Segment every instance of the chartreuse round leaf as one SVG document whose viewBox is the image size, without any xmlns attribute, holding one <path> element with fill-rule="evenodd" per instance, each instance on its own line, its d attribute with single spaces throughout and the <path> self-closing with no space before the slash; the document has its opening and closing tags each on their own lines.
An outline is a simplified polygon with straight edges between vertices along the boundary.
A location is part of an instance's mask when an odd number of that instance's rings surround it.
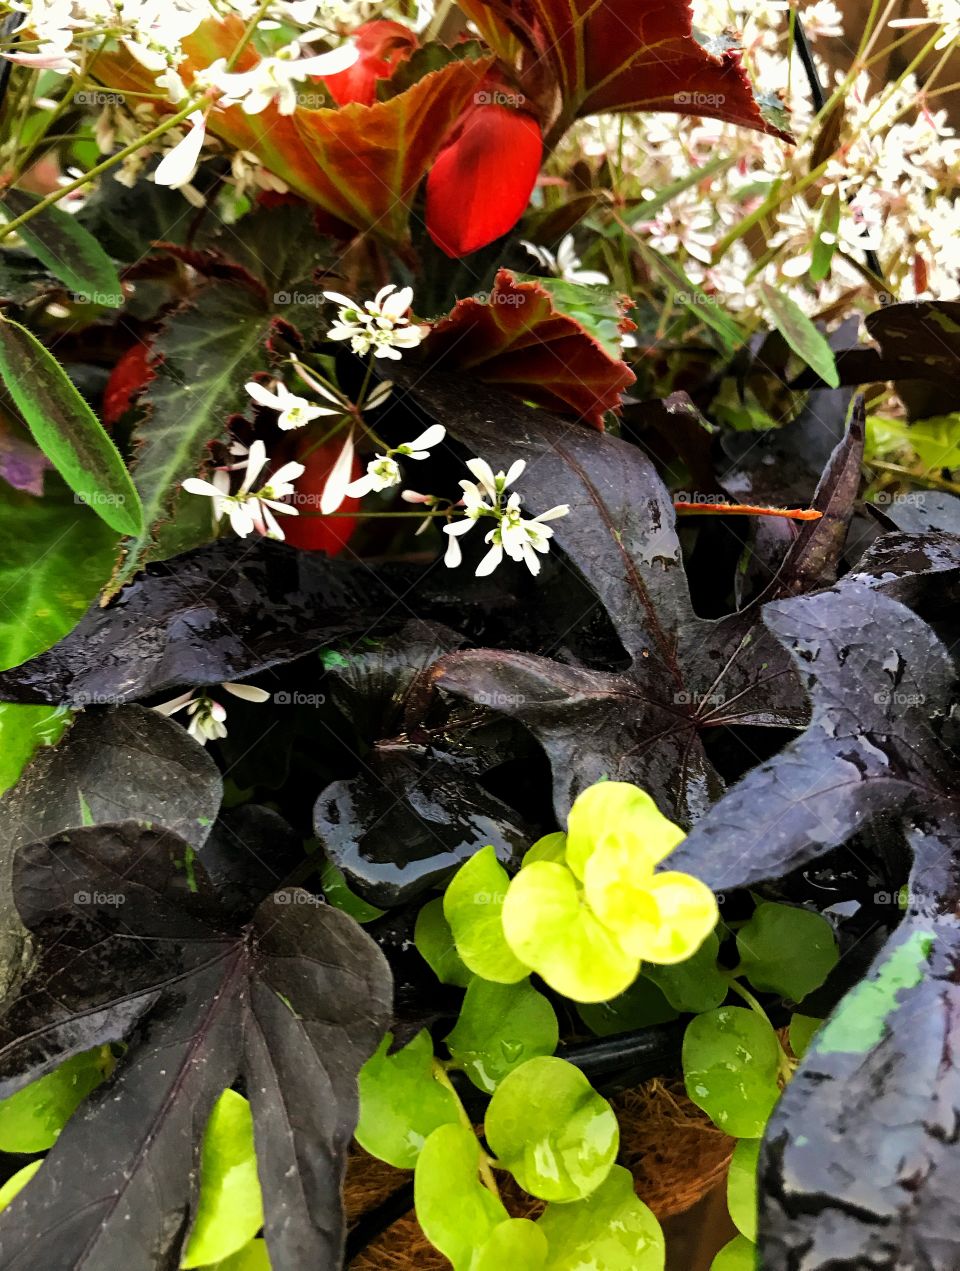
<svg viewBox="0 0 960 1271">
<path fill-rule="evenodd" d="M 678 1015 L 658 986 L 651 980 L 641 974 L 628 989 L 617 997 L 603 1003 L 577 1003 L 577 1012 L 584 1023 L 591 1031 L 600 1036 L 608 1036 L 675 1020 Z"/>
<path fill-rule="evenodd" d="M 530 968 L 519 961 L 505 939 L 501 917 L 509 881 L 506 872 L 497 859 L 493 846 L 486 846 L 467 861 L 457 872 L 448 886 L 443 901 L 443 911 L 452 931 L 458 953 L 468 969 L 484 979 L 502 983 L 515 983 L 527 977 Z"/>
<path fill-rule="evenodd" d="M 697 951 L 684 961 L 671 965 L 645 964 L 641 978 L 647 978 L 660 989 L 668 1002 L 678 1012 L 698 1013 L 716 1008 L 724 1001 L 729 989 L 729 982 L 717 963 L 719 940 L 715 932 L 711 932 Z"/>
<path fill-rule="evenodd" d="M 69 1058 L 54 1071 L 39 1078 L 0 1102 L 0 1150 L 13 1153 L 30 1153 L 48 1150 L 53 1146 L 67 1122 L 82 1101 L 103 1082 L 114 1065 L 108 1047 L 99 1047 Z"/>
<path fill-rule="evenodd" d="M 547 1237 L 549 1252 L 545 1271 L 662 1271 L 665 1261 L 664 1237 L 657 1219 L 645 1204 L 636 1196 L 630 1171 L 614 1164 L 603 1183 L 586 1198 L 571 1204 L 549 1204 L 537 1224 Z"/>
<path fill-rule="evenodd" d="M 825 918 L 806 909 L 764 901 L 757 908 L 749 921 L 737 932 L 737 943 L 741 961 L 739 970 L 757 990 L 775 993 L 799 1002 L 809 993 L 821 986 L 838 960 L 839 955 L 833 929 Z"/>
<path fill-rule="evenodd" d="M 143 512 L 140 499 L 117 447 L 57 361 L 28 329 L 6 318 L 0 320 L 0 375 L 38 445 L 82 503 L 88 504 L 106 524 L 120 534 L 137 535 L 143 530 Z"/>
<path fill-rule="evenodd" d="M 459 1105 L 453 1093 L 435 1079 L 433 1043 L 428 1032 L 423 1029 L 408 1045 L 393 1055 L 387 1054 L 393 1036 L 388 1033 L 373 1056 L 364 1064 L 359 1073 L 360 1111 L 356 1139 L 365 1150 L 398 1168 L 413 1168 L 427 1137 L 439 1126 L 459 1122 Z"/>
<path fill-rule="evenodd" d="M 456 1271 L 470 1271 L 474 1254 L 484 1246 L 496 1228 L 510 1218 L 501 1202 L 479 1180 L 478 1174 L 482 1159 L 482 1150 L 474 1133 L 462 1124 L 438 1126 L 428 1137 L 420 1153 L 415 1172 L 415 1204 L 417 1219 L 427 1239 L 449 1259 Z"/>
<path fill-rule="evenodd" d="M 628 952 L 645 961 L 660 964 L 673 964 L 691 957 L 714 928 L 719 915 L 715 897 L 706 885 L 691 875 L 673 870 L 644 877 L 642 860 L 638 861 L 632 845 L 619 842 L 605 844 L 590 857 L 585 866 L 584 885 L 587 902 L 604 925 L 609 928 Z"/>
<path fill-rule="evenodd" d="M 559 863 L 565 863 L 567 836 L 562 832 L 555 832 L 542 837 L 536 841 L 524 855 L 522 863 L 525 866 L 544 860 Z"/>
<path fill-rule="evenodd" d="M 633 863 L 651 872 L 685 837 L 684 831 L 664 817 L 651 797 L 643 790 L 629 783 L 604 781 L 587 788 L 575 801 L 568 816 L 566 862 L 577 877 L 584 880 L 586 862 L 595 851 L 605 846 L 619 844 L 629 851 Z"/>
<path fill-rule="evenodd" d="M 202 1271 L 271 1271 L 271 1265 L 265 1240 L 261 1238 L 256 1238 L 228 1257 L 205 1267 Z"/>
<path fill-rule="evenodd" d="M 751 1242 L 755 1242 L 757 1234 L 757 1169 L 761 1139 L 740 1139 L 734 1150 L 727 1175 L 727 1201 L 730 1215 L 739 1232 Z"/>
<path fill-rule="evenodd" d="M 743 1235 L 738 1235 L 720 1250 L 711 1264 L 710 1271 L 755 1271 L 759 1264 L 757 1260 L 756 1246 Z"/>
<path fill-rule="evenodd" d="M 559 1036 L 557 1017 L 549 1001 L 526 981 L 513 985 L 506 985 L 475 979 L 468 987 L 457 1024 L 445 1040 L 451 1056 L 480 1090 L 491 1095 L 507 1074 L 531 1058 L 554 1054 Z"/>
<path fill-rule="evenodd" d="M 332 861 L 324 860 L 320 871 L 321 885 L 327 901 L 336 908 L 348 914 L 360 923 L 373 921 L 384 915 L 385 911 L 374 906 L 365 901 L 350 888 L 343 873 Z"/>
<path fill-rule="evenodd" d="M 467 968 L 458 954 L 451 929 L 444 914 L 442 899 L 438 897 L 427 902 L 419 912 L 415 926 L 414 939 L 417 949 L 442 983 L 466 988 L 474 974 Z"/>
<path fill-rule="evenodd" d="M 542 860 L 522 869 L 510 883 L 502 915 L 502 925 L 507 943 L 519 960 L 535 971 L 556 991 L 577 1002 L 599 1002 L 618 996 L 635 980 L 640 960 L 626 951 L 583 901 L 582 892 L 572 872 L 564 865 Z"/>
<path fill-rule="evenodd" d="M 214 1106 L 205 1129 L 201 1153 L 200 1192 L 196 1216 L 180 1268 L 195 1268 L 227 1258 L 247 1245 L 263 1226 L 263 1206 L 254 1143 L 253 1119 L 248 1101 L 235 1091 L 226 1088 Z"/>
<path fill-rule="evenodd" d="M 797 1013 L 792 1016 L 789 1026 L 789 1041 L 791 1049 L 797 1058 L 802 1058 L 809 1046 L 815 1034 L 824 1021 L 820 1018 L 811 1017 Z"/>
<path fill-rule="evenodd" d="M 776 1035 L 770 1023 L 751 1010 L 737 1007 L 723 1007 L 694 1017 L 686 1029 L 682 1050 L 682 1060 L 686 1089 L 690 1098 L 709 1115 L 718 1127 L 734 1137 L 755 1138 L 760 1136 L 779 1095 L 777 1080 L 780 1052 Z"/>
<path fill-rule="evenodd" d="M 547 1201 L 574 1201 L 589 1195 L 606 1179 L 615 1158 L 619 1142 L 618 1121 L 609 1103 L 594 1091 L 586 1077 L 574 1066 L 559 1058 L 543 1057 L 530 1060 L 505 1077 L 490 1100 L 485 1119 L 485 1135 L 499 1165 L 509 1170 L 520 1185 L 531 1194 Z"/>
<path fill-rule="evenodd" d="M 0 1211 L 2 1211 L 27 1184 L 31 1180 L 43 1163 L 43 1158 L 30 1162 L 15 1173 L 0 1188 Z"/>
<path fill-rule="evenodd" d="M 509 1219 L 495 1228 L 471 1264 L 470 1271 L 525 1271 L 544 1271 L 548 1254 L 548 1242 L 539 1225 L 527 1219 Z"/>
</svg>

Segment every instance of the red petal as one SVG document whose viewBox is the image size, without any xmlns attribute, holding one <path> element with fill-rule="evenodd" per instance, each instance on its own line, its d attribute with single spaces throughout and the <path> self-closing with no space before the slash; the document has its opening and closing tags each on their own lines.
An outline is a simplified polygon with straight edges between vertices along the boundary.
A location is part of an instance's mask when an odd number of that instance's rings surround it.
<svg viewBox="0 0 960 1271">
<path fill-rule="evenodd" d="M 126 412 L 139 392 L 155 377 L 155 372 L 148 366 L 153 351 L 149 344 L 137 343 L 125 352 L 116 363 L 110 375 L 104 392 L 101 411 L 103 424 L 109 428 Z"/>
<path fill-rule="evenodd" d="M 324 77 L 322 81 L 337 104 L 342 106 L 354 101 L 371 106 L 376 99 L 376 83 L 379 78 L 388 78 L 400 63 L 410 57 L 419 44 L 415 34 L 400 23 L 387 20 L 379 20 L 364 24 L 355 31 L 352 37 L 360 55 L 358 61 L 345 71 Z"/>
<path fill-rule="evenodd" d="M 539 123 L 529 115 L 498 104 L 479 104 L 465 111 L 453 141 L 440 152 L 427 180 L 426 224 L 434 243 L 451 258 L 462 257 L 490 243 L 513 228 L 526 209 L 541 166 L 543 145 Z"/>
<path fill-rule="evenodd" d="M 295 492 L 292 501 L 300 513 L 296 517 L 277 515 L 287 543 L 302 550 L 325 552 L 328 556 L 335 556 L 342 552 L 357 528 L 358 519 L 348 516 L 322 516 L 318 514 L 320 498 L 327 478 L 343 446 L 343 437 L 337 438 L 312 450 L 313 441 L 308 435 L 298 442 L 289 455 L 277 456 L 285 463 L 291 456 L 305 464 L 306 472 L 294 482 Z M 345 499 L 338 512 L 350 512 L 359 506 L 360 499 Z M 364 469 L 359 459 L 355 458 L 352 479 L 357 479 Z"/>
</svg>

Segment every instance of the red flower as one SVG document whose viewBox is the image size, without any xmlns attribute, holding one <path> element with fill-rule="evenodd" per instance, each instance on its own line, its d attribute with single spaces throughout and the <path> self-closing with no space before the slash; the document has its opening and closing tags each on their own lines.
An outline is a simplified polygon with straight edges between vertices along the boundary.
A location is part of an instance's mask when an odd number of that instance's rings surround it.
<svg viewBox="0 0 960 1271">
<path fill-rule="evenodd" d="M 110 375 L 104 392 L 101 411 L 103 424 L 109 428 L 123 416 L 141 390 L 155 377 L 155 373 L 148 365 L 153 352 L 151 345 L 138 342 L 125 352 L 116 363 Z"/>
<path fill-rule="evenodd" d="M 291 447 L 291 454 L 278 457 L 281 463 L 293 457 L 305 465 L 305 471 L 295 482 L 295 493 L 292 500 L 300 515 L 281 519 L 286 543 L 302 550 L 325 552 L 328 556 L 335 556 L 342 552 L 357 528 L 357 518 L 347 516 L 322 516 L 318 514 L 320 499 L 327 478 L 343 446 L 343 437 L 338 437 L 311 450 L 314 443 L 308 435 Z M 338 512 L 349 512 L 359 506 L 360 500 L 346 498 Z M 359 459 L 355 458 L 352 479 L 359 478 L 363 469 Z"/>
<path fill-rule="evenodd" d="M 323 78 L 323 82 L 339 107 L 355 101 L 370 106 L 375 102 L 377 79 L 390 77 L 400 63 L 409 58 L 419 43 L 416 35 L 400 23 L 388 20 L 376 20 L 364 24 L 357 28 L 352 37 L 359 53 L 359 60 L 347 70 Z"/>
<path fill-rule="evenodd" d="M 483 101 L 496 94 L 486 91 L 478 94 L 479 100 L 465 111 L 446 146 L 440 152 L 427 178 L 426 222 L 428 233 L 436 245 L 450 257 L 462 257 L 485 246 L 513 228 L 526 209 L 542 163 L 543 143 L 540 125 L 531 115 L 495 102 Z"/>
</svg>

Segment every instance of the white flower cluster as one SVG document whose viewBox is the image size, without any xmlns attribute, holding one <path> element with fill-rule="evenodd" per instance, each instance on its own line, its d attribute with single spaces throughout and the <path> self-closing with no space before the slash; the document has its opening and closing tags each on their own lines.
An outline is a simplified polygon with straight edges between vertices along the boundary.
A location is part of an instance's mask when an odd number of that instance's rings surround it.
<svg viewBox="0 0 960 1271">
<path fill-rule="evenodd" d="M 377 358 L 400 360 L 402 350 L 418 346 L 426 336 L 428 328 L 411 324 L 407 316 L 413 297 L 412 289 L 408 287 L 398 290 L 391 284 L 381 289 L 373 300 L 361 305 L 340 293 L 324 292 L 325 297 L 340 306 L 336 323 L 329 329 L 328 338 L 335 341 L 349 340 L 352 351 L 359 356 L 365 356 L 372 351 Z"/>
<path fill-rule="evenodd" d="M 453 569 L 463 561 L 459 538 L 471 530 L 480 519 L 493 519 L 495 524 L 485 537 L 489 550 L 476 570 L 476 576 L 488 576 L 501 564 L 505 555 L 512 560 L 525 563 L 533 576 L 539 574 L 541 566 L 537 554 L 547 554 L 554 530 L 546 523 L 569 514 L 568 505 L 558 505 L 531 519 L 522 516 L 520 496 L 515 492 L 507 495 L 507 490 L 522 474 L 526 466 L 523 460 L 516 460 L 506 472 L 495 473 L 485 459 L 473 458 L 466 465 L 475 478 L 475 482 L 462 480 L 464 519 L 447 524 L 443 529 L 449 538 L 444 563 Z"/>
<path fill-rule="evenodd" d="M 679 264 L 690 280 L 726 308 L 765 320 L 761 281 L 787 293 L 810 315 L 833 309 L 839 317 L 877 302 L 859 270 L 868 249 L 877 252 L 888 293 L 902 300 L 957 294 L 960 275 L 960 142 L 946 115 L 911 75 L 898 84 L 877 86 L 864 71 L 845 92 L 836 154 L 818 180 L 792 196 L 789 190 L 806 181 L 822 121 L 813 117 L 808 84 L 796 51 L 790 56 L 787 0 L 758 6 L 745 0 L 695 0 L 696 26 L 713 31 L 729 25 L 742 31 L 747 69 L 764 93 L 780 91 L 788 106 L 796 145 L 718 121 L 660 114 L 585 120 L 567 137 L 561 152 L 561 160 L 618 155 L 625 183 L 617 193 L 636 202 L 651 201 L 668 186 L 702 170 L 702 176 L 633 228 L 643 240 Z M 843 34 L 842 14 L 833 0 L 798 1 L 797 7 L 811 42 L 834 39 Z M 808 277 L 814 246 L 819 235 L 830 244 L 832 231 L 823 225 L 824 204 L 835 191 L 839 196 L 839 222 L 830 276 L 816 284 Z M 960 35 L 959 0 L 928 0 L 929 19 L 943 25 L 942 48 Z M 784 190 L 781 202 L 751 234 L 733 238 L 737 229 L 779 186 Z M 819 76 L 828 92 L 844 78 L 816 54 Z M 874 50 L 906 34 L 901 30 L 880 30 Z M 851 32 L 846 41 L 855 46 L 859 32 Z"/>
<path fill-rule="evenodd" d="M 206 692 L 192 689 L 152 708 L 162 715 L 169 717 L 184 709 L 191 718 L 186 732 L 202 745 L 212 740 L 219 740 L 227 735 L 225 707 Z M 258 704 L 269 700 L 270 695 L 267 691 L 252 685 L 240 683 L 224 682 L 220 687 L 235 697 Z"/>
</svg>

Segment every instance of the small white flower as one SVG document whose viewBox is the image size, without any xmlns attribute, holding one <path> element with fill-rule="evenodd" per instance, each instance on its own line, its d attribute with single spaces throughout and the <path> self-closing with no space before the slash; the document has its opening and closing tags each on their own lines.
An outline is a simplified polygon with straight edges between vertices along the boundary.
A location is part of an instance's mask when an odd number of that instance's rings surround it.
<svg viewBox="0 0 960 1271">
<path fill-rule="evenodd" d="M 233 530 L 241 537 L 246 537 L 255 530 L 263 536 L 283 541 L 284 535 L 274 514 L 298 515 L 297 509 L 281 501 L 294 492 L 293 481 L 303 474 L 305 466 L 295 461 L 283 465 L 265 485 L 253 492 L 253 484 L 268 461 L 264 443 L 258 439 L 252 443 L 245 461 L 233 467 L 245 470 L 242 484 L 234 495 L 229 492 L 230 480 L 227 470 L 216 470 L 210 482 L 197 478 L 188 478 L 181 483 L 186 492 L 210 497 L 213 501 L 214 518 L 219 521 L 226 512 Z"/>
<path fill-rule="evenodd" d="M 422 460 L 428 458 L 430 449 L 441 443 L 446 435 L 446 430 L 444 426 L 437 424 L 431 426 L 411 442 L 401 444 L 393 452 L 415 460 Z"/>
<path fill-rule="evenodd" d="M 400 484 L 402 477 L 400 468 L 396 461 L 388 455 L 378 454 L 376 458 L 368 464 L 366 474 L 346 486 L 346 495 L 353 498 L 359 498 L 372 491 L 380 491 Z"/>
<path fill-rule="evenodd" d="M 210 740 L 217 740 L 228 735 L 225 725 L 226 711 L 222 704 L 211 698 L 207 692 L 192 689 L 164 703 L 159 704 L 152 708 L 162 715 L 169 717 L 185 708 L 191 717 L 187 730 L 202 746 Z M 219 686 L 234 696 L 253 703 L 262 703 L 270 699 L 270 693 L 256 686 L 242 683 L 224 682 Z"/>
<path fill-rule="evenodd" d="M 279 428 L 285 431 L 303 427 L 315 418 L 342 414 L 342 410 L 318 406 L 301 397 L 291 393 L 282 382 L 278 382 L 273 393 L 257 382 L 251 381 L 245 384 L 246 391 L 257 404 L 272 410 L 279 412 L 277 423 Z"/>
<path fill-rule="evenodd" d="M 206 132 L 204 114 L 199 110 L 191 113 L 188 117 L 191 128 L 179 143 L 168 151 L 155 170 L 154 179 L 156 184 L 178 189 L 188 185 L 196 171 Z"/>
<path fill-rule="evenodd" d="M 412 289 L 408 287 L 398 290 L 391 284 L 381 289 L 374 300 L 360 304 L 338 292 L 324 292 L 325 297 L 339 306 L 337 320 L 328 332 L 328 338 L 335 341 L 349 341 L 353 352 L 364 357 L 372 351 L 376 357 L 400 360 L 401 350 L 417 347 L 427 335 L 428 327 L 410 324 L 407 314 L 413 299 Z"/>
<path fill-rule="evenodd" d="M 547 249 L 522 239 L 521 244 L 538 262 L 542 267 L 567 282 L 582 285 L 609 285 L 610 281 L 609 276 L 602 272 L 583 269 L 581 260 L 577 254 L 573 234 L 568 234 L 562 240 L 555 255 Z"/>
<path fill-rule="evenodd" d="M 245 114 L 259 114 L 275 100 L 280 115 L 292 115 L 297 107 L 296 84 L 312 76 L 325 76 L 338 73 L 354 65 L 360 55 L 356 46 L 349 42 L 330 52 L 314 56 L 301 57 L 300 44 L 296 41 L 279 50 L 276 55 L 262 58 L 250 71 L 234 72 L 227 70 L 225 59 L 219 59 L 197 77 L 197 83 L 220 90 L 222 105 L 240 105 Z"/>
</svg>

